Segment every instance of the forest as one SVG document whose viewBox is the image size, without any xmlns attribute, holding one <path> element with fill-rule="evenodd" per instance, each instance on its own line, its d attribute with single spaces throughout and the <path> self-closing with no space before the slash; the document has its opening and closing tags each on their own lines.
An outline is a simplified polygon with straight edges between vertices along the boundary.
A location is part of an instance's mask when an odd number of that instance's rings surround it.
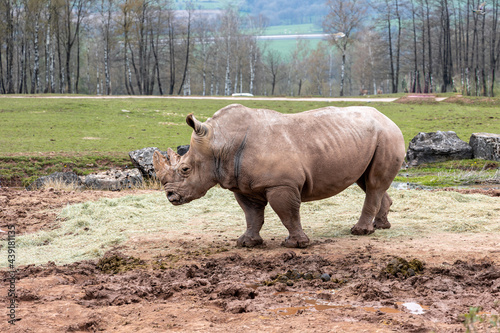
<svg viewBox="0 0 500 333">
<path fill-rule="evenodd" d="M 200 10 L 188 0 L 181 10 L 172 0 L 0 0 L 0 94 L 35 94 L 42 93 L 116 95 L 228 95 L 235 93 L 250 93 L 255 95 L 326 96 L 366 95 L 404 92 L 429 93 L 453 91 L 472 96 L 495 96 L 500 46 L 498 24 L 499 0 L 483 2 L 472 0 L 330 0 L 325 2 L 311 1 L 308 12 L 292 1 L 272 1 L 248 0 L 239 6 L 227 5 L 222 9 Z M 281 52 L 268 48 L 268 43 L 259 39 L 269 25 L 315 23 L 331 36 L 312 48 L 307 39 L 298 39 L 293 50 Z"/>
</svg>

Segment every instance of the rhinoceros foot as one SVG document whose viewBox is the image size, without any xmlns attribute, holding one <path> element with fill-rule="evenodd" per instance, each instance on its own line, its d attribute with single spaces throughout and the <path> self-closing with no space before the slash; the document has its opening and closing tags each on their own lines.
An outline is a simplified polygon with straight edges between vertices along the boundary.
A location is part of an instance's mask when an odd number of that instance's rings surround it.
<svg viewBox="0 0 500 333">
<path fill-rule="evenodd" d="M 375 219 L 374 224 L 374 228 L 377 229 L 388 229 L 392 226 L 391 225 L 387 219 L 387 218 L 383 219 Z"/>
<path fill-rule="evenodd" d="M 370 228 L 358 227 L 360 226 L 354 225 L 351 229 L 351 234 L 356 235 L 368 235 L 374 233 L 374 229 L 373 226 Z"/>
<path fill-rule="evenodd" d="M 243 235 L 238 238 L 237 242 L 237 246 L 240 247 L 254 247 L 263 244 L 263 239 L 259 236 L 255 237 L 254 235 L 253 237 L 246 234 Z"/>
<path fill-rule="evenodd" d="M 306 234 L 304 234 L 300 236 L 289 236 L 282 242 L 282 246 L 284 246 L 290 248 L 304 248 L 308 246 L 310 241 Z"/>
</svg>

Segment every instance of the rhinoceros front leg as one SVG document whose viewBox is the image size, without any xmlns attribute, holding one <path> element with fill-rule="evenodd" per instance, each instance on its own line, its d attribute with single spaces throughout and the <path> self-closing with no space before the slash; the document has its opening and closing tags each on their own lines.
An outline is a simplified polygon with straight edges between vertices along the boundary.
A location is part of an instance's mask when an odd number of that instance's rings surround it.
<svg viewBox="0 0 500 333">
<path fill-rule="evenodd" d="M 305 248 L 309 243 L 309 239 L 302 229 L 300 219 L 300 207 L 301 201 L 298 189 L 286 186 L 281 186 L 272 188 L 267 191 L 266 197 L 272 208 L 277 214 L 284 225 L 289 230 L 289 235 L 282 244 L 287 247 L 294 247 Z"/>
<path fill-rule="evenodd" d="M 238 193 L 234 193 L 235 197 L 237 201 L 243 210 L 244 211 L 247 225 L 247 229 L 245 233 L 237 239 L 237 246 L 244 247 L 253 247 L 262 244 L 263 240 L 259 233 L 261 229 L 264 222 L 264 210 L 267 202 L 263 201 L 263 202 L 255 200 Z"/>
</svg>

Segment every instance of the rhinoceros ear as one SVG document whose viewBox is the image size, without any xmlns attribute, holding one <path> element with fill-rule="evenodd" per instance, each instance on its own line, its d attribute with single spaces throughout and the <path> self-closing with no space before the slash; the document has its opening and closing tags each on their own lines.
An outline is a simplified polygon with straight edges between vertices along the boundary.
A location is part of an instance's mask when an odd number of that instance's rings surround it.
<svg viewBox="0 0 500 333">
<path fill-rule="evenodd" d="M 161 180 L 166 172 L 170 166 L 170 161 L 163 155 L 158 151 L 155 151 L 153 155 L 153 166 L 157 175 L 157 177 Z"/>
<path fill-rule="evenodd" d="M 193 128 L 196 134 L 201 137 L 206 136 L 208 133 L 208 127 L 204 124 L 196 119 L 192 113 L 187 116 L 186 121 L 189 126 Z"/>
</svg>

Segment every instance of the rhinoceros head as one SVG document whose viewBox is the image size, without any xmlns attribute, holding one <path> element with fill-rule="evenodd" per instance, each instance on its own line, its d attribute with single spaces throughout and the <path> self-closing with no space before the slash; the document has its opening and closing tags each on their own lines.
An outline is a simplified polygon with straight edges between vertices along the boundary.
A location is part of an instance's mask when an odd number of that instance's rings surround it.
<svg viewBox="0 0 500 333">
<path fill-rule="evenodd" d="M 187 124 L 194 129 L 191 139 L 190 148 L 186 154 L 181 156 L 176 153 L 170 148 L 167 149 L 168 158 L 156 151 L 153 157 L 153 165 L 157 176 L 164 187 L 168 200 L 175 205 L 180 205 L 201 197 L 205 195 L 208 190 L 216 184 L 213 175 L 213 160 L 209 157 L 211 150 L 210 145 L 211 129 L 209 125 L 204 124 L 197 120 L 191 113 L 186 119 Z"/>
</svg>

